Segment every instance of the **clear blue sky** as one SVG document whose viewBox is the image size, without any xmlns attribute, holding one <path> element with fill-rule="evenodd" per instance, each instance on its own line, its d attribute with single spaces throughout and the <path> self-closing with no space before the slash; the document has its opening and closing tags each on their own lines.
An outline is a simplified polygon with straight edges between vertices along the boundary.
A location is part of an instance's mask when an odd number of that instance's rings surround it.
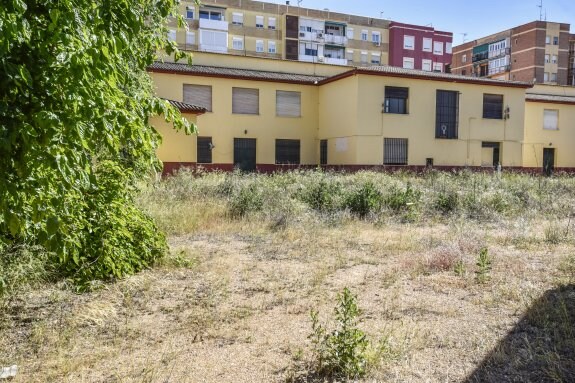
<svg viewBox="0 0 575 383">
<path fill-rule="evenodd" d="M 327 8 L 331 11 L 374 17 L 380 17 L 380 12 L 383 11 L 383 18 L 401 22 L 422 25 L 432 24 L 436 29 L 447 31 L 454 33 L 454 45 L 460 45 L 463 40 L 461 33 L 467 33 L 467 40 L 471 40 L 539 19 L 539 0 L 500 0 L 496 1 L 488 0 L 479 1 L 475 0 L 452 1 L 442 0 L 392 0 L 303 0 L 301 6 L 306 8 L 323 9 Z M 575 33 L 575 0 L 543 0 L 543 14 L 547 13 L 547 21 L 562 22 L 571 24 L 571 33 Z M 263 0 L 271 2 L 285 4 L 284 0 Z M 297 0 L 290 0 L 291 5 L 297 5 Z"/>
</svg>

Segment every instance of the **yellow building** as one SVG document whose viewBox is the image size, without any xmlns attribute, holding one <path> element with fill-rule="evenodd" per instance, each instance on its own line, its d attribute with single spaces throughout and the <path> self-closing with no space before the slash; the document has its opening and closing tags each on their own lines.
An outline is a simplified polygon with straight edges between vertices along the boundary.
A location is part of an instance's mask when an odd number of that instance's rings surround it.
<svg viewBox="0 0 575 383">
<path fill-rule="evenodd" d="M 198 117 L 199 137 L 184 137 L 183 133 L 168 133 L 159 154 L 167 169 L 199 165 L 209 168 L 231 169 L 235 166 L 247 170 L 271 171 L 279 167 L 325 165 L 350 168 L 407 166 L 419 168 L 429 166 L 450 168 L 459 167 L 492 168 L 498 165 L 508 168 L 521 168 L 524 164 L 525 91 L 531 84 L 474 78 L 388 67 L 353 68 L 323 66 L 307 63 L 226 56 L 216 66 L 157 63 L 149 68 L 160 97 L 206 108 L 206 113 Z"/>
<path fill-rule="evenodd" d="M 537 85 L 526 94 L 525 134 L 523 153 L 523 167 L 533 169 L 543 169 L 548 173 L 554 170 L 575 171 L 575 152 L 573 148 L 575 144 L 575 87 L 542 85 Z"/>
</svg>

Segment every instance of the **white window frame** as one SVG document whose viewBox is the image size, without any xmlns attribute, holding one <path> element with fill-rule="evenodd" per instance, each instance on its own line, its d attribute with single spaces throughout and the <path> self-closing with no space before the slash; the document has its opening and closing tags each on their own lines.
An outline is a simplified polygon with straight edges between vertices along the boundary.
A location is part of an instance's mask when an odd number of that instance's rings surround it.
<svg viewBox="0 0 575 383">
<path fill-rule="evenodd" d="M 367 51 L 361 51 L 360 59 L 361 63 L 367 63 L 367 59 L 368 53 Z"/>
<path fill-rule="evenodd" d="M 545 63 L 549 63 L 551 62 L 551 58 L 550 54 L 545 54 Z"/>
<path fill-rule="evenodd" d="M 262 40 L 256 40 L 256 52 L 259 53 L 264 53 L 264 41 Z"/>
<path fill-rule="evenodd" d="M 349 39 L 354 39 L 354 28 L 347 28 L 346 33 L 346 37 Z"/>
<path fill-rule="evenodd" d="M 235 50 L 244 50 L 244 41 L 243 37 L 238 37 L 234 36 L 233 38 L 232 36 L 232 49 Z"/>
<path fill-rule="evenodd" d="M 559 130 L 559 110 L 557 109 L 544 109 L 543 118 L 543 129 L 546 130 Z"/>
<path fill-rule="evenodd" d="M 242 26 L 244 23 L 244 13 L 234 12 L 232 14 L 232 24 Z"/>
<path fill-rule="evenodd" d="M 452 54 L 452 43 L 450 42 L 446 42 L 445 45 L 445 53 L 448 54 Z"/>
<path fill-rule="evenodd" d="M 431 72 L 432 71 L 432 67 L 433 63 L 432 60 L 426 59 L 422 59 L 422 70 L 425 71 Z M 427 70 L 426 68 L 427 66 Z"/>
<path fill-rule="evenodd" d="M 551 59 L 551 63 L 553 64 L 557 64 L 558 62 L 558 56 L 556 55 L 552 55 Z"/>
<path fill-rule="evenodd" d="M 433 63 L 433 71 L 436 72 L 443 72 L 443 63 L 439 63 L 435 62 L 437 63 Z"/>
<path fill-rule="evenodd" d="M 381 33 L 378 31 L 372 31 L 372 42 L 375 44 L 380 44 L 381 42 Z"/>
<path fill-rule="evenodd" d="M 349 49 L 347 50 L 346 51 L 346 58 L 348 61 L 352 61 L 353 63 L 354 55 L 354 51 Z"/>
<path fill-rule="evenodd" d="M 361 40 L 364 41 L 368 41 L 368 30 L 362 30 L 361 33 Z"/>
<path fill-rule="evenodd" d="M 277 52 L 276 47 L 276 42 L 274 41 L 268 41 L 268 53 L 275 54 Z"/>
<path fill-rule="evenodd" d="M 423 38 L 423 46 L 422 50 L 425 52 L 432 52 L 433 48 L 433 39 L 431 38 Z"/>
<path fill-rule="evenodd" d="M 443 42 L 439 41 L 434 41 L 433 46 L 433 54 L 438 55 L 443 55 L 444 50 L 444 46 Z"/>
<path fill-rule="evenodd" d="M 407 57 L 403 57 L 403 68 L 406 69 L 414 69 L 415 67 L 414 58 Z M 407 67 L 406 64 L 406 63 L 408 63 Z"/>
<path fill-rule="evenodd" d="M 551 43 L 551 37 L 552 36 L 548 35 L 547 34 L 546 39 L 545 41 L 546 45 L 550 45 Z"/>
<path fill-rule="evenodd" d="M 268 29 L 276 30 L 276 18 L 274 17 L 268 17 Z"/>
<path fill-rule="evenodd" d="M 381 53 L 379 52 L 372 52 L 371 55 L 371 64 L 376 64 L 381 65 Z M 373 59 L 376 58 L 376 60 Z"/>
<path fill-rule="evenodd" d="M 186 20 L 193 20 L 195 17 L 195 8 L 191 6 L 187 6 L 186 8 L 186 12 L 185 16 Z M 193 17 L 188 17 L 188 12 L 191 12 L 192 16 Z"/>
<path fill-rule="evenodd" d="M 186 44 L 188 45 L 192 45 L 196 44 L 196 39 L 195 32 L 191 31 L 186 31 Z"/>
<path fill-rule="evenodd" d="M 255 24 L 257 29 L 264 29 L 264 16 L 262 15 L 256 15 L 256 20 Z M 260 21 L 261 21 L 261 23 L 257 23 Z"/>
<path fill-rule="evenodd" d="M 415 36 L 405 35 L 404 36 L 403 48 L 409 50 L 415 50 Z"/>
</svg>

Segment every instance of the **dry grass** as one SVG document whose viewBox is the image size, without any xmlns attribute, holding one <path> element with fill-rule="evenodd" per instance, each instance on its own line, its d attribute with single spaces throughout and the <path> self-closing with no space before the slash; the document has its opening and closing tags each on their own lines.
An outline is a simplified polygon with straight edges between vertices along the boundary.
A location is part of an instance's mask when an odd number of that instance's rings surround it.
<svg viewBox="0 0 575 383">
<path fill-rule="evenodd" d="M 558 301 L 547 296 L 561 284 L 573 283 L 573 234 L 564 230 L 557 241 L 544 228 L 568 227 L 561 217 L 531 216 L 500 217 L 492 223 L 457 216 L 412 220 L 396 223 L 394 217 L 383 215 L 364 222 L 345 214 L 319 219 L 296 203 L 270 213 L 265 211 L 238 219 L 229 218 L 225 202 L 212 195 L 190 201 L 184 188 L 178 197 L 146 205 L 169 233 L 172 255 L 154 269 L 80 296 L 62 286 L 49 285 L 14 298 L 0 315 L 0 365 L 18 364 L 20 368 L 16 382 L 280 382 L 311 380 L 309 334 L 311 330 L 310 309 L 318 309 L 324 317 L 331 314 L 337 293 L 347 286 L 357 295 L 363 318 L 362 327 L 371 338 L 383 342 L 385 350 L 370 357 L 371 370 L 365 382 L 461 382 L 470 376 L 477 381 L 502 381 L 528 362 L 522 350 L 532 348 L 531 361 L 549 381 L 559 381 L 575 356 L 567 326 L 575 315 L 567 303 L 555 311 L 545 311 L 538 303 Z M 487 247 L 494 263 L 487 284 L 477 284 L 474 277 L 479 249 Z M 552 322 L 564 340 L 553 353 L 549 351 L 553 341 L 537 341 Z M 528 332 L 516 333 L 526 320 L 531 322 Z M 463 271 L 457 274 L 454 269 L 459 261 Z M 499 367 L 509 364 L 510 371 Z M 521 346 L 514 339 L 523 339 Z"/>
</svg>

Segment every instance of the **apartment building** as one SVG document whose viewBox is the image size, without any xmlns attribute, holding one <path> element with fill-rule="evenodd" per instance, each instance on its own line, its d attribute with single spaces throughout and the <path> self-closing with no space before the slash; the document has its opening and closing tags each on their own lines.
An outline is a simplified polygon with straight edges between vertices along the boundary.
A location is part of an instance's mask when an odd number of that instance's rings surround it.
<svg viewBox="0 0 575 383">
<path fill-rule="evenodd" d="M 467 76 L 539 83 L 564 85 L 568 85 L 568 76 L 570 25 L 566 24 L 543 21 L 536 21 L 453 47 L 452 73 Z"/>
<path fill-rule="evenodd" d="M 434 28 L 400 23 L 395 22 L 391 22 L 389 28 L 390 49 L 389 56 L 389 65 L 409 69 L 414 69 L 426 71 L 443 72 L 450 73 L 450 66 L 452 59 L 452 46 L 453 34 L 449 32 L 436 31 Z"/>
<path fill-rule="evenodd" d="M 492 168 L 500 163 L 503 167 L 518 168 L 523 166 L 524 139 L 525 91 L 532 84 L 476 78 L 386 66 L 355 68 L 334 66 L 330 73 L 314 74 L 317 64 L 284 60 L 267 60 L 251 57 L 226 56 L 228 66 L 157 63 L 149 68 L 159 96 L 207 110 L 198 117 L 199 135 L 184 138 L 183 133 L 165 132 L 167 125 L 157 127 L 165 137 L 159 155 L 168 171 L 184 166 L 231 170 L 236 167 L 246 170 L 270 171 L 297 166 L 328 166 L 347 169 L 412 167 L 419 168 L 430 166 L 450 168 L 461 167 Z M 278 63 L 284 63 L 284 70 L 278 70 Z"/>
<path fill-rule="evenodd" d="M 570 36 L 569 43 L 569 54 L 568 75 L 568 85 L 575 86 L 575 34 L 571 34 Z"/>
<path fill-rule="evenodd" d="M 180 11 L 188 23 L 188 29 L 178 28 L 175 18 L 169 23 L 169 37 L 185 50 L 271 58 L 307 62 L 360 67 L 386 65 L 390 63 L 390 52 L 394 51 L 399 56 L 401 49 L 393 49 L 390 45 L 390 22 L 383 19 L 346 14 L 324 10 L 309 9 L 293 5 L 288 1 L 282 4 L 245 0 L 207 0 L 200 7 L 190 1 L 181 1 Z M 418 33 L 411 33 L 414 40 L 419 34 L 418 27 L 425 31 L 426 38 L 431 36 L 441 42 L 444 59 L 448 59 L 451 41 L 450 34 L 429 32 L 429 28 L 395 23 L 396 32 L 405 29 Z M 433 63 L 440 62 L 443 71 L 448 61 L 438 60 L 437 56 Z M 395 60 L 393 65 L 403 66 L 403 59 Z M 439 70 L 439 63 L 429 69 Z M 405 57 L 412 57 L 414 52 L 409 51 Z M 399 44 L 403 47 L 403 41 Z"/>
</svg>

